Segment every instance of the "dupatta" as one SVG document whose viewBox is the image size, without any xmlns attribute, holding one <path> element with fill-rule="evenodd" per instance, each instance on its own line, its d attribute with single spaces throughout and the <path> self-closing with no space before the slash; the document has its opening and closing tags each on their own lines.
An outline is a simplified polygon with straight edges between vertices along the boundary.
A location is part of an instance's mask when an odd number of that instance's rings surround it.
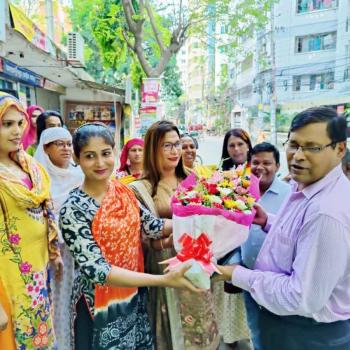
<svg viewBox="0 0 350 350">
<path fill-rule="evenodd" d="M 95 240 L 99 246 L 106 261 L 112 265 L 127 269 L 133 271 L 144 272 L 143 255 L 141 247 L 140 210 L 134 194 L 129 188 L 115 180 L 110 183 L 109 188 L 92 222 L 92 233 Z M 104 310 L 111 304 L 130 300 L 138 291 L 138 287 L 125 288 L 127 287 L 112 287 L 100 285 L 96 285 L 94 298 L 95 304 L 95 313 Z"/>
</svg>

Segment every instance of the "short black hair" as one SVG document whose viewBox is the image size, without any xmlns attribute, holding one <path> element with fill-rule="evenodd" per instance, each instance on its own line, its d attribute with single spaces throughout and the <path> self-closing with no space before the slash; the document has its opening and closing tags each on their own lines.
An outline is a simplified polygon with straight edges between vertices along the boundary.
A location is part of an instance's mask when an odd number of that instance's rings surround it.
<svg viewBox="0 0 350 350">
<path fill-rule="evenodd" d="M 82 148 L 86 146 L 89 142 L 92 137 L 99 137 L 103 139 L 106 143 L 108 145 L 114 148 L 115 144 L 114 138 L 109 128 L 101 123 L 86 123 L 78 128 L 74 133 L 72 142 L 73 146 L 74 155 L 79 159 Z"/>
<path fill-rule="evenodd" d="M 315 123 L 327 123 L 327 135 L 331 140 L 333 144 L 340 142 L 346 141 L 347 137 L 346 131 L 347 127 L 347 122 L 344 117 L 339 115 L 335 109 L 328 107 L 312 107 L 301 112 L 296 115 L 292 120 L 289 132 L 288 137 L 289 138 L 290 133 L 295 131 L 307 125 Z"/>
<path fill-rule="evenodd" d="M 273 153 L 274 158 L 276 162 L 276 164 L 280 164 L 280 155 L 279 151 L 273 144 L 266 142 L 261 142 L 263 143 L 256 144 L 253 148 L 251 152 L 251 156 L 255 155 L 262 152 L 269 152 Z"/>
<path fill-rule="evenodd" d="M 52 110 L 46 110 L 45 112 L 41 113 L 38 117 L 36 121 L 37 137 L 37 143 L 39 143 L 42 132 L 46 129 L 45 120 L 52 116 L 56 117 L 60 119 L 61 125 L 63 128 L 64 124 L 63 120 L 59 112 Z"/>
</svg>

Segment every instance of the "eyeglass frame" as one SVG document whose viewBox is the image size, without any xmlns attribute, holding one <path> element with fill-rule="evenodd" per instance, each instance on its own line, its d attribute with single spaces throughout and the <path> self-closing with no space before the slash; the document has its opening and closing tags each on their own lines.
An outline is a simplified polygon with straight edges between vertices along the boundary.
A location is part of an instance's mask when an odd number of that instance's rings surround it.
<svg viewBox="0 0 350 350">
<path fill-rule="evenodd" d="M 182 150 L 182 144 L 180 140 L 175 143 L 167 142 L 166 142 L 161 146 L 165 152 L 173 152 L 171 151 L 175 148 L 178 151 Z M 168 146 L 166 145 L 170 145 L 169 147 L 171 148 L 167 149 L 168 148 L 164 146 Z"/>
<path fill-rule="evenodd" d="M 53 141 L 46 145 L 54 144 L 57 148 L 71 148 L 73 146 L 72 142 L 65 143 L 64 141 L 56 140 L 54 141 Z"/>
<path fill-rule="evenodd" d="M 303 146 L 299 145 L 293 150 L 288 149 L 288 144 L 290 140 L 286 140 L 283 144 L 283 146 L 286 152 L 293 153 L 297 153 L 300 148 L 305 155 L 305 152 L 309 154 L 317 154 L 321 152 L 325 149 L 330 146 L 334 146 L 339 142 L 334 142 L 334 141 L 326 145 L 318 146 Z"/>
</svg>

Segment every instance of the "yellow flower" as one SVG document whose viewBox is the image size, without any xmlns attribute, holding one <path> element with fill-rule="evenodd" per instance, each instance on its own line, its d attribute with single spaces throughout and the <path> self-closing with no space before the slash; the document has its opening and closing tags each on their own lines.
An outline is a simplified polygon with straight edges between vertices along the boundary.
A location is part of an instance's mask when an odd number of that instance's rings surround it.
<svg viewBox="0 0 350 350">
<path fill-rule="evenodd" d="M 242 185 L 244 188 L 248 188 L 250 185 L 250 181 L 245 179 L 242 180 Z"/>
<path fill-rule="evenodd" d="M 222 188 L 231 187 L 228 185 L 230 185 L 229 181 L 226 179 L 225 179 L 217 185 L 220 187 L 224 187 Z"/>
<path fill-rule="evenodd" d="M 228 199 L 226 200 L 224 200 L 224 206 L 229 209 L 233 209 L 237 208 L 237 204 L 236 201 Z"/>
<path fill-rule="evenodd" d="M 246 200 L 249 205 L 251 205 L 255 202 L 255 198 L 253 197 L 247 197 L 247 199 Z"/>
</svg>

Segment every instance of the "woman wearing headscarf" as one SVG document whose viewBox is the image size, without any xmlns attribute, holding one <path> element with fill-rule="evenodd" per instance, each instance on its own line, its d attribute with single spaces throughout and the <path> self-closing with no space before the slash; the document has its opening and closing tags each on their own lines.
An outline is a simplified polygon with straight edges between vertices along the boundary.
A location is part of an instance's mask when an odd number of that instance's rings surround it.
<svg viewBox="0 0 350 350">
<path fill-rule="evenodd" d="M 50 349 L 56 349 L 56 342 L 52 324 L 52 308 L 50 300 L 50 276 L 48 265 L 52 262 L 57 278 L 62 272 L 62 261 L 59 253 L 57 235 L 58 231 L 54 218 L 50 196 L 50 179 L 45 169 L 22 149 L 21 144 L 23 133 L 26 127 L 27 114 L 18 100 L 14 97 L 8 94 L 0 92 L 0 252 L 0 297 L 1 303 L 9 320 L 7 328 L 0 333 L 0 349 L 12 350 L 19 349 L 24 350 L 41 348 Z"/>
<path fill-rule="evenodd" d="M 133 138 L 126 143 L 123 148 L 121 153 L 120 160 L 120 166 L 116 174 L 116 178 L 120 180 L 125 184 L 130 183 L 141 177 L 142 173 L 143 150 L 144 146 L 144 141 L 139 138 Z"/>
<path fill-rule="evenodd" d="M 44 130 L 41 135 L 38 147 L 34 156 L 44 167 L 48 173 L 51 179 L 51 193 L 54 206 L 54 211 L 57 219 L 62 205 L 68 197 L 70 191 L 82 184 L 83 180 L 83 174 L 79 166 L 73 165 L 72 154 L 72 137 L 68 130 L 62 127 L 53 127 Z M 70 308 L 74 274 L 74 261 L 67 247 L 60 235 L 60 248 L 64 266 L 64 272 L 61 281 L 53 283 L 53 304 L 55 308 L 54 319 L 54 326 L 59 350 L 70 350 L 71 343 L 70 334 L 70 325 L 68 321 L 70 317 Z"/>
<path fill-rule="evenodd" d="M 24 150 L 26 150 L 32 145 L 36 143 L 37 129 L 36 122 L 39 115 L 44 112 L 44 109 L 40 106 L 36 105 L 32 105 L 27 108 L 27 110 L 28 120 L 27 118 L 28 127 L 23 137 L 23 146 Z"/>
<path fill-rule="evenodd" d="M 41 135 L 44 130 L 48 128 L 57 127 L 63 127 L 64 123 L 62 118 L 59 112 L 51 110 L 46 110 L 46 111 L 42 113 L 37 117 L 36 124 L 36 143 L 32 144 L 27 150 L 27 153 L 33 156 L 34 155 L 38 145 L 39 144 Z"/>
</svg>

